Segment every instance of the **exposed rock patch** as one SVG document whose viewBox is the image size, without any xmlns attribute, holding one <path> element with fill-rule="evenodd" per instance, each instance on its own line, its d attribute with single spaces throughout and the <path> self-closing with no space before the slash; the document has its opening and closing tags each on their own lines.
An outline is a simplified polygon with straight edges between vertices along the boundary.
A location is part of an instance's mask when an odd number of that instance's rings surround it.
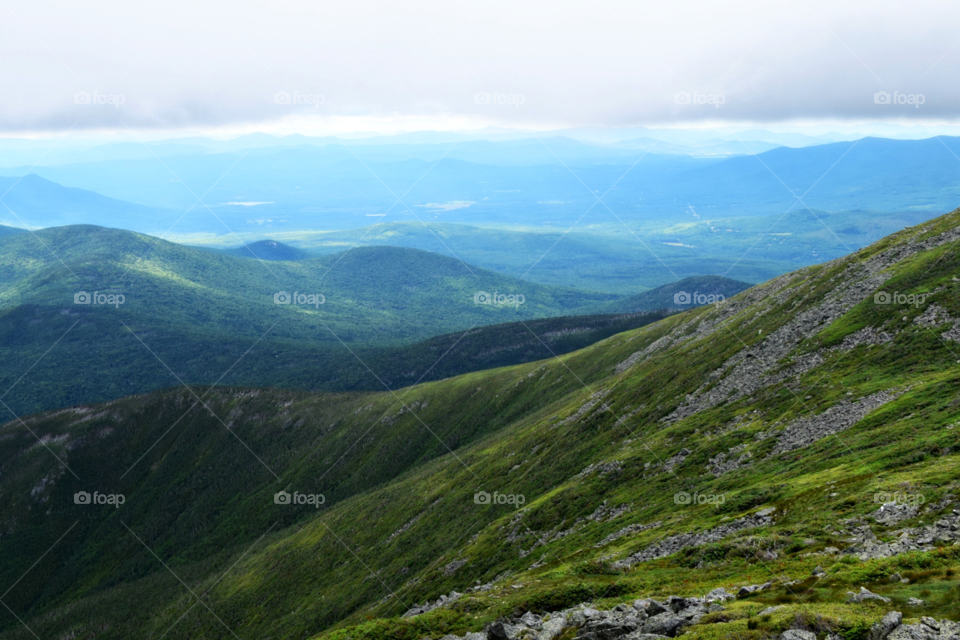
<svg viewBox="0 0 960 640">
<path fill-rule="evenodd" d="M 709 459 L 709 463 L 706 466 L 708 471 L 717 478 L 725 474 L 740 468 L 749 464 L 752 457 L 751 452 L 744 452 L 746 445 L 738 445 L 738 446 L 730 448 L 728 454 L 721 453 L 714 457 Z"/>
<path fill-rule="evenodd" d="M 440 598 L 432 602 L 429 601 L 422 605 L 416 605 L 403 614 L 403 618 L 413 617 L 441 607 L 447 606 L 457 601 L 463 595 L 453 590 L 449 595 L 441 595 Z"/>
<path fill-rule="evenodd" d="M 887 391 L 882 391 L 855 401 L 844 400 L 820 414 L 795 420 L 780 433 L 777 444 L 770 455 L 775 455 L 808 446 L 823 438 L 846 430 L 864 418 L 867 414 L 899 396 L 900 394 Z"/>
<path fill-rule="evenodd" d="M 650 599 L 640 599 L 631 604 L 619 604 L 609 611 L 597 610 L 586 604 L 539 616 L 529 611 L 518 617 L 502 619 L 488 625 L 482 633 L 470 633 L 463 636 L 446 635 L 440 640 L 554 640 L 562 635 L 585 640 L 661 640 L 678 636 L 688 627 L 699 623 L 704 614 L 725 610 L 719 603 L 735 597 L 721 588 L 711 591 L 707 596 L 686 598 L 674 595 L 662 602 Z"/>
<path fill-rule="evenodd" d="M 839 284 L 815 306 L 800 312 L 789 321 L 760 342 L 739 351 L 710 376 L 707 382 L 687 398 L 675 411 L 661 420 L 672 423 L 727 402 L 732 402 L 748 396 L 781 380 L 783 376 L 767 375 L 777 369 L 780 362 L 804 340 L 814 336 L 868 297 L 888 280 L 889 274 L 886 270 L 898 263 L 920 253 L 960 238 L 960 226 L 923 241 L 911 240 L 895 245 L 861 262 L 843 258 L 832 264 L 847 262 L 847 267 L 833 279 Z M 817 354 L 809 354 L 792 376 L 816 366 Z"/>
<path fill-rule="evenodd" d="M 943 544 L 960 541 L 960 513 L 955 510 L 953 514 L 937 520 L 934 524 L 912 528 L 905 528 L 892 533 L 897 538 L 891 542 L 880 542 L 868 527 L 862 527 L 855 531 L 854 537 L 850 539 L 851 545 L 843 550 L 843 554 L 854 555 L 862 560 L 890 557 L 913 551 L 929 551 L 934 549 L 937 543 Z"/>
<path fill-rule="evenodd" d="M 772 515 L 774 508 L 768 508 L 754 514 L 700 533 L 687 533 L 670 536 L 655 544 L 618 562 L 614 563 L 613 567 L 617 569 L 630 567 L 638 563 L 661 558 L 671 555 L 689 547 L 701 546 L 705 544 L 716 542 L 734 533 L 747 529 L 770 525 L 773 521 Z"/>
<path fill-rule="evenodd" d="M 886 526 L 890 526 L 917 516 L 919 511 L 916 506 L 908 504 L 900 504 L 892 502 L 883 505 L 875 512 L 871 515 L 877 522 Z"/>
</svg>

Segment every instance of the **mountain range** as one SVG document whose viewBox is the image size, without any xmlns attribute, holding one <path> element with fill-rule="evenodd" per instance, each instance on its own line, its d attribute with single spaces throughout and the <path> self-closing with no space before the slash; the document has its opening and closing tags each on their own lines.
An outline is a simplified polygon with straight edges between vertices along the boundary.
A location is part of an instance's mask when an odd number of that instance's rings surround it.
<svg viewBox="0 0 960 640">
<path fill-rule="evenodd" d="M 0 427 L 0 584 L 9 585 L 0 612 L 0 638 L 54 637 L 275 638 L 619 638 L 640 633 L 697 638 L 883 638 L 947 638 L 960 611 L 956 573 L 960 558 L 956 465 L 960 344 L 960 210 L 897 233 L 844 257 L 777 277 L 722 301 L 669 316 L 557 357 L 374 393 L 327 393 L 183 384 L 133 397 L 25 416 Z M 159 257 L 145 263 L 131 257 L 117 266 L 133 266 L 145 283 L 182 283 Z M 42 237 L 62 257 L 82 243 L 76 235 L 55 230 Z M 230 272 L 259 273 L 259 261 L 215 255 Z M 60 289 L 50 261 L 22 277 Z M 91 274 L 87 262 L 64 260 L 78 275 Z M 390 252 L 356 252 L 378 264 Z M 133 236 L 164 256 L 165 244 Z M 350 282 L 383 286 L 357 271 Z"/>
<path fill-rule="evenodd" d="M 960 145 L 957 138 L 939 137 L 922 140 L 861 139 L 799 148 L 779 147 L 757 153 L 746 146 L 744 156 L 708 158 L 658 153 L 655 144 L 645 150 L 588 144 L 555 136 L 496 142 L 467 141 L 444 144 L 355 144 L 345 141 L 325 145 L 259 146 L 255 138 L 244 139 L 238 149 L 213 153 L 176 145 L 172 154 L 145 153 L 140 157 L 7 168 L 2 173 L 18 177 L 32 174 L 66 187 L 79 188 L 168 213 L 124 219 L 108 207 L 97 217 L 83 222 L 153 233 L 212 234 L 352 229 L 374 222 L 417 221 L 512 227 L 521 219 L 527 227 L 565 229 L 580 225 L 634 228 L 648 222 L 673 223 L 690 220 L 693 213 L 706 218 L 781 215 L 795 208 L 840 212 L 858 210 L 889 212 L 916 211 L 931 217 L 950 209 L 960 193 L 955 177 Z M 17 215 L 25 222 L 15 226 L 49 226 L 62 223 L 45 219 L 41 204 L 34 216 L 26 205 Z M 37 179 L 11 189 L 28 202 Z"/>
<path fill-rule="evenodd" d="M 81 225 L 0 236 L 0 386 L 9 389 L 4 401 L 16 414 L 117 398 L 177 384 L 227 384 L 335 391 L 392 389 L 419 381 L 412 373 L 424 363 L 436 363 L 425 380 L 533 360 L 583 347 L 613 333 L 653 322 L 673 310 L 685 308 L 657 290 L 631 297 L 530 283 L 422 250 L 388 246 L 360 247 L 314 258 L 280 243 L 265 242 L 228 253 L 188 247 L 133 232 Z M 708 278 L 704 290 L 731 295 L 751 285 L 723 278 Z M 437 362 L 439 355 L 450 351 L 448 359 Z"/>
</svg>

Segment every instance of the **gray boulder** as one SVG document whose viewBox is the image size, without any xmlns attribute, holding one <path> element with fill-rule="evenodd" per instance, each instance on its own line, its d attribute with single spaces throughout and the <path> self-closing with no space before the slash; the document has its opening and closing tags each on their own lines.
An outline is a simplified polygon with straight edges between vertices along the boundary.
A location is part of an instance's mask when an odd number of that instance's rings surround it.
<svg viewBox="0 0 960 640">
<path fill-rule="evenodd" d="M 785 631 L 780 635 L 779 640 L 816 640 L 816 635 L 812 632 L 799 629 L 790 629 Z"/>
<path fill-rule="evenodd" d="M 488 625 L 486 629 L 486 640 L 515 640 L 518 636 L 519 627 L 505 622 L 497 621 Z"/>
<path fill-rule="evenodd" d="M 895 629 L 901 625 L 902 621 L 902 616 L 901 612 L 894 611 L 886 614 L 881 621 L 873 625 L 868 636 L 868 640 L 883 640 L 892 633 Z"/>
<path fill-rule="evenodd" d="M 648 618 L 643 623 L 641 631 L 646 634 L 652 634 L 671 637 L 674 637 L 684 624 L 684 620 L 677 616 L 671 612 L 664 612 Z"/>
<path fill-rule="evenodd" d="M 563 631 L 568 625 L 566 616 L 561 615 L 551 616 L 551 617 L 542 624 L 540 632 L 537 636 L 537 640 L 552 640 L 561 635 Z"/>
<path fill-rule="evenodd" d="M 668 611 L 667 607 L 657 601 L 650 599 L 638 599 L 633 604 L 634 608 L 639 612 L 642 612 L 648 616 L 653 616 Z"/>
<path fill-rule="evenodd" d="M 740 587 L 737 595 L 740 597 L 744 597 L 769 588 L 773 585 L 770 581 L 761 585 L 748 585 Z"/>
<path fill-rule="evenodd" d="M 541 618 L 533 613 L 528 611 L 519 618 L 519 622 L 529 627 L 534 627 L 539 625 Z"/>
<path fill-rule="evenodd" d="M 848 603 L 861 603 L 867 601 L 877 601 L 885 603 L 890 603 L 890 599 L 871 592 L 862 586 L 859 593 L 847 592 L 848 597 L 847 600 Z"/>
<path fill-rule="evenodd" d="M 946 620 L 937 621 L 929 617 L 923 617 L 920 623 L 909 625 L 900 625 L 887 636 L 887 640 L 945 640 L 956 637 L 960 632 L 960 626 L 956 623 Z"/>
<path fill-rule="evenodd" d="M 583 627 L 590 619 L 603 616 L 602 612 L 589 607 L 586 607 L 582 609 L 575 610 L 569 615 L 570 626 Z"/>
<path fill-rule="evenodd" d="M 607 618 L 596 618 L 589 620 L 577 636 L 586 640 L 614 640 L 623 636 L 634 632 L 638 630 L 640 626 L 640 620 L 634 617 L 621 618 L 619 617 L 611 617 Z"/>
<path fill-rule="evenodd" d="M 723 602 L 727 600 L 731 600 L 736 598 L 735 594 L 730 593 L 724 588 L 720 587 L 709 592 L 704 598 L 707 603 L 719 602 Z"/>
</svg>

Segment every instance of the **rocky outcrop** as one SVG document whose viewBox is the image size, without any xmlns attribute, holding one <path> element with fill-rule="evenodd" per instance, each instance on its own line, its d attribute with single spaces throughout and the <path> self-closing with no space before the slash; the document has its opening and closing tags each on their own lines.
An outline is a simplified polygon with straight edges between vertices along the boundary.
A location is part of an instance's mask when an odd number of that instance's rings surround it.
<svg viewBox="0 0 960 640">
<path fill-rule="evenodd" d="M 877 522 L 886 526 L 891 526 L 900 522 L 906 520 L 916 517 L 919 511 L 918 507 L 914 505 L 892 502 L 883 505 L 875 512 L 871 515 Z"/>
<path fill-rule="evenodd" d="M 463 636 L 446 635 L 440 640 L 554 640 L 562 635 L 575 637 L 584 640 L 663 640 L 680 635 L 687 628 L 698 623 L 705 614 L 725 610 L 719 603 L 736 597 L 720 587 L 701 597 L 670 596 L 666 601 L 640 599 L 631 604 L 620 604 L 608 611 L 597 610 L 585 603 L 572 608 L 542 615 L 527 612 L 519 617 L 499 620 L 487 625 L 483 633 L 470 633 Z"/>
<path fill-rule="evenodd" d="M 893 631 L 901 625 L 902 621 L 902 613 L 894 611 L 886 614 L 881 621 L 873 625 L 868 636 L 868 640 L 883 640 L 889 636 Z"/>
<path fill-rule="evenodd" d="M 432 602 L 428 601 L 423 605 L 416 605 L 403 614 L 403 618 L 413 617 L 441 607 L 447 606 L 457 601 L 463 595 L 453 590 L 449 595 L 441 595 L 440 598 Z"/>
<path fill-rule="evenodd" d="M 838 284 L 819 303 L 794 315 L 791 320 L 758 342 L 741 350 L 710 375 L 701 387 L 691 394 L 670 414 L 661 420 L 668 423 L 675 422 L 722 404 L 748 397 L 760 390 L 806 372 L 822 363 L 822 357 L 818 353 L 797 355 L 792 364 L 784 368 L 781 363 L 806 339 L 813 337 L 871 295 L 890 278 L 889 268 L 913 256 L 960 238 L 960 226 L 923 241 L 912 240 L 895 244 L 863 261 L 846 259 L 837 260 L 834 265 L 847 261 L 846 267 L 833 280 Z M 865 334 L 856 339 L 863 341 L 868 339 Z"/>
<path fill-rule="evenodd" d="M 882 391 L 855 401 L 842 401 L 818 415 L 801 418 L 792 422 L 779 434 L 776 445 L 770 455 L 775 455 L 808 446 L 821 439 L 848 429 L 874 410 L 898 397 L 899 393 Z"/>
<path fill-rule="evenodd" d="M 955 639 L 960 636 L 960 624 L 947 620 L 938 621 L 929 617 L 923 617 L 920 623 L 909 625 L 900 625 L 887 636 L 885 640 L 940 640 Z"/>
<path fill-rule="evenodd" d="M 747 585 L 740 587 L 737 594 L 739 597 L 743 597 L 768 589 L 772 586 L 773 582 L 768 582 L 761 585 Z"/>
<path fill-rule="evenodd" d="M 707 470 L 713 475 L 718 478 L 725 474 L 738 469 L 749 464 L 753 455 L 748 451 L 743 452 L 747 445 L 739 445 L 729 449 L 728 454 L 721 453 L 714 457 L 709 459 L 707 466 Z"/>
<path fill-rule="evenodd" d="M 960 512 L 955 510 L 952 515 L 938 519 L 934 524 L 911 528 L 906 528 L 893 532 L 896 539 L 890 542 L 880 542 L 868 526 L 856 529 L 854 537 L 849 540 L 852 544 L 843 550 L 843 554 L 854 555 L 862 560 L 890 557 L 913 551 L 931 551 L 939 544 L 956 543 L 960 538 Z"/>
<path fill-rule="evenodd" d="M 638 563 L 666 557 L 689 547 L 694 547 L 718 541 L 734 533 L 747 529 L 770 525 L 774 521 L 771 514 L 776 510 L 768 508 L 754 514 L 700 533 L 687 533 L 670 536 L 655 544 L 641 551 L 613 564 L 613 568 L 618 569 L 628 568 Z"/>
</svg>

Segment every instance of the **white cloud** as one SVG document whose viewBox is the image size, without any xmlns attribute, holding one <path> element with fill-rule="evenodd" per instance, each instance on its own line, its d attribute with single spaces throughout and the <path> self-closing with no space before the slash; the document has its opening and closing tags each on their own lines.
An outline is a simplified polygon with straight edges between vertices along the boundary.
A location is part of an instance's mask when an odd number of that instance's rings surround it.
<svg viewBox="0 0 960 640">
<path fill-rule="evenodd" d="M 169 1 L 161 12 L 141 4 L 73 3 L 62 1 L 7 5 L 0 29 L 5 64 L 0 65 L 0 132 L 165 130 L 234 133 L 256 130 L 333 134 L 422 130 L 471 130 L 491 126 L 532 129 L 565 127 L 843 121 L 957 122 L 960 89 L 953 80 L 960 69 L 960 47 L 954 47 L 960 4 L 937 1 L 877 4 L 868 1 L 784 3 L 753 1 L 671 3 L 558 1 L 445 3 L 440 0 L 258 3 Z M 874 102 L 874 94 L 883 92 L 925 96 L 902 105 Z M 305 96 L 305 100 L 276 100 L 278 94 Z"/>
</svg>

